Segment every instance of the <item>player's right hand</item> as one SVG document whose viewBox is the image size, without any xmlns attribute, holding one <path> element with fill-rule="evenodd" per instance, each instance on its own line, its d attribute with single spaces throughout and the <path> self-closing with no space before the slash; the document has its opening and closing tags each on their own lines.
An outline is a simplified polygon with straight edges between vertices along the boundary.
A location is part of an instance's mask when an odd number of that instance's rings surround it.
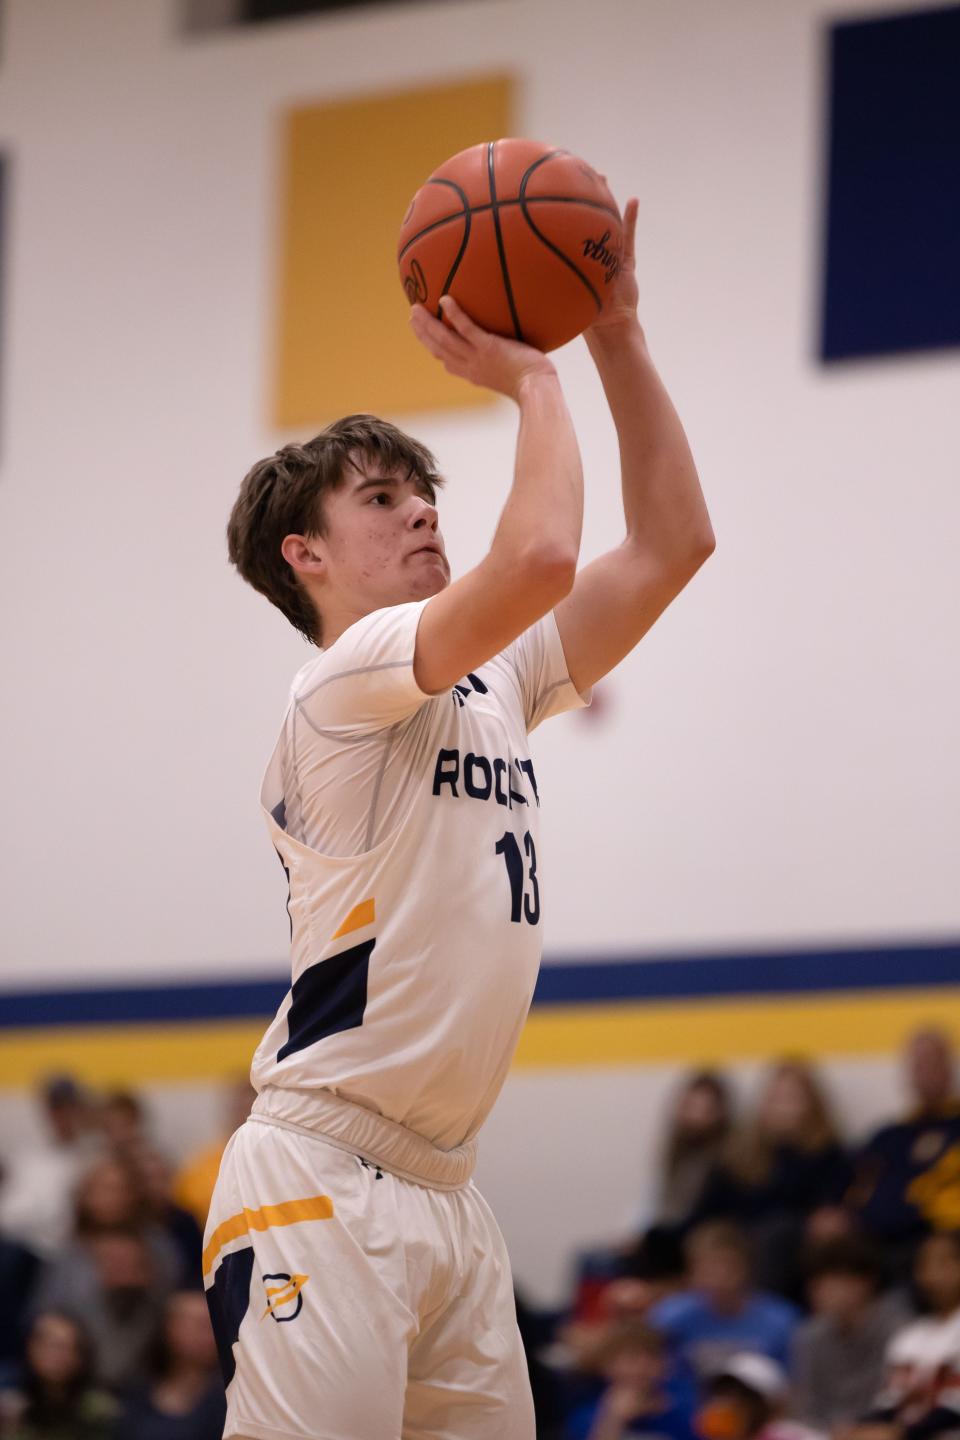
<svg viewBox="0 0 960 1440">
<path fill-rule="evenodd" d="M 450 373 L 519 401 L 525 383 L 532 378 L 556 375 L 555 366 L 541 351 L 522 343 L 495 335 L 482 329 L 467 315 L 451 296 L 444 296 L 440 302 L 447 324 L 433 316 L 419 303 L 411 309 L 411 325 L 417 337 Z"/>
</svg>

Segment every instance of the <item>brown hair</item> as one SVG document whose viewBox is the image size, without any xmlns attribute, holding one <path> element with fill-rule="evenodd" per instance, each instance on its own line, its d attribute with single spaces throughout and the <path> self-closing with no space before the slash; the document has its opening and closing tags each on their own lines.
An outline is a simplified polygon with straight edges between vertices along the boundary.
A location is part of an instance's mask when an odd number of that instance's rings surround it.
<svg viewBox="0 0 960 1440">
<path fill-rule="evenodd" d="M 287 534 L 325 534 L 323 496 L 343 486 L 346 468 L 358 455 L 379 462 L 386 472 L 395 471 L 416 477 L 432 490 L 442 484 L 433 454 L 423 445 L 388 422 L 367 414 L 356 414 L 334 421 L 310 441 L 285 445 L 273 455 L 256 463 L 244 478 L 227 524 L 228 555 L 241 577 L 273 603 L 305 638 L 316 644 L 322 643 L 322 619 L 279 548 Z"/>
<path fill-rule="evenodd" d="M 673 1099 L 673 1110 L 665 1139 L 663 1165 L 668 1179 L 673 1177 L 682 1161 L 690 1154 L 709 1152 L 713 1148 L 719 1149 L 729 1138 L 732 1128 L 731 1102 L 728 1084 L 718 1071 L 706 1069 L 692 1072 L 685 1077 Z M 693 1092 L 701 1089 L 710 1091 L 715 1100 L 720 1113 L 718 1119 L 711 1128 L 692 1137 L 681 1128 L 679 1112 L 686 1097 Z"/>
<path fill-rule="evenodd" d="M 813 1066 L 803 1059 L 788 1057 L 776 1063 L 768 1073 L 764 1092 L 781 1077 L 788 1075 L 798 1082 L 805 1094 L 808 1115 L 792 1142 L 797 1150 L 812 1155 L 838 1144 L 839 1133 L 825 1092 Z M 761 1114 L 757 1113 L 750 1125 L 732 1137 L 726 1158 L 727 1170 L 740 1182 L 747 1185 L 763 1184 L 767 1180 L 773 1165 L 775 1142 L 765 1130 Z M 762 1111 L 762 1099 L 758 1108 Z"/>
<path fill-rule="evenodd" d="M 703 1222 L 690 1231 L 686 1241 L 686 1252 L 688 1263 L 693 1265 L 702 1254 L 709 1253 L 725 1252 L 737 1255 L 749 1266 L 750 1254 L 748 1242 L 744 1232 L 734 1222 L 723 1220 L 713 1220 Z"/>
</svg>

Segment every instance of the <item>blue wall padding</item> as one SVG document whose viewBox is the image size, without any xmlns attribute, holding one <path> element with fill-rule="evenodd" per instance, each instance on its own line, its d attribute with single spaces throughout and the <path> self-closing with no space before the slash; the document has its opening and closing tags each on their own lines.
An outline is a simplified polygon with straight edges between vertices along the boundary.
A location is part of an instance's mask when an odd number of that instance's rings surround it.
<svg viewBox="0 0 960 1440">
<path fill-rule="evenodd" d="M 830 30 L 828 173 L 822 355 L 829 360 L 960 345 L 960 5 L 945 8 L 833 25 Z"/>
</svg>

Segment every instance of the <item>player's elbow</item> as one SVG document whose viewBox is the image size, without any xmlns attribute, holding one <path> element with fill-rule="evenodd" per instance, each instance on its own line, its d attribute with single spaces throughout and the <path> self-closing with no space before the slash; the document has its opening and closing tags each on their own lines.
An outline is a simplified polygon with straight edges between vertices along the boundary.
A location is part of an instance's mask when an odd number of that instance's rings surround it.
<svg viewBox="0 0 960 1440">
<path fill-rule="evenodd" d="M 525 552 L 519 568 L 527 584 L 543 595 L 552 607 L 572 591 L 576 576 L 578 556 L 576 547 L 563 541 L 542 541 Z"/>
<path fill-rule="evenodd" d="M 667 567 L 675 581 L 684 586 L 711 556 L 716 548 L 716 541 L 712 526 L 708 518 L 704 517 L 702 522 L 687 532 L 671 549 L 671 553 L 666 557 Z"/>
<path fill-rule="evenodd" d="M 712 555 L 716 549 L 716 537 L 710 521 L 707 517 L 699 528 L 689 539 L 687 548 L 688 554 L 688 561 L 693 567 L 694 572 L 700 568 Z"/>
</svg>

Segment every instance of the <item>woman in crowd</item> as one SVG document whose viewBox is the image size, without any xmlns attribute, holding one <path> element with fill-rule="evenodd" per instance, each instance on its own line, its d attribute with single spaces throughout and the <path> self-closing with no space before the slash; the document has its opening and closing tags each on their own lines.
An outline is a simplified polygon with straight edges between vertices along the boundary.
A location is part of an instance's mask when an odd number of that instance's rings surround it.
<svg viewBox="0 0 960 1440">
<path fill-rule="evenodd" d="M 820 1208 L 839 1204 L 852 1173 L 822 1085 L 811 1065 L 797 1058 L 779 1061 L 767 1075 L 752 1120 L 733 1136 L 701 1199 L 695 1219 L 732 1218 L 748 1229 L 752 1239 L 754 1276 L 761 1288 L 798 1296 L 801 1280 L 798 1263 L 807 1226 Z"/>
<path fill-rule="evenodd" d="M 31 1326 L 26 1341 L 22 1383 L 17 1390 L 4 1392 L 0 1398 L 0 1435 L 5 1440 L 114 1440 L 116 1404 L 111 1397 L 94 1385 L 92 1349 L 89 1338 L 78 1320 L 64 1312 L 49 1310 L 38 1313 Z"/>
<path fill-rule="evenodd" d="M 664 1145 L 657 1202 L 657 1223 L 662 1226 L 680 1226 L 697 1211 L 705 1189 L 730 1142 L 733 1126 L 731 1099 L 726 1080 L 715 1070 L 694 1071 L 683 1081 L 675 1099 Z"/>
<path fill-rule="evenodd" d="M 150 1381 L 131 1392 L 124 1405 L 117 1440 L 220 1440 L 226 1416 L 224 1393 L 206 1301 L 202 1289 L 177 1292 L 168 1300 Z"/>
</svg>

